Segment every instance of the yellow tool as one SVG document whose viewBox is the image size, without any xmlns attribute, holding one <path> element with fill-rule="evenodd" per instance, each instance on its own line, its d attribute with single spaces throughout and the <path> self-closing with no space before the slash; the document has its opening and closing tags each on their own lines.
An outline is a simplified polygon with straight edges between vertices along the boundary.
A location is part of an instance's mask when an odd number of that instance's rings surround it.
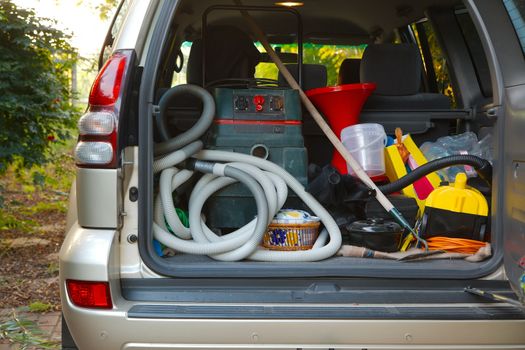
<svg viewBox="0 0 525 350">
<path fill-rule="evenodd" d="M 386 173 L 390 181 L 393 182 L 403 177 L 408 174 L 406 163 L 406 159 L 408 156 L 412 157 L 415 163 L 419 166 L 425 165 L 428 161 L 412 139 L 410 135 L 406 135 L 402 138 L 403 150 L 407 150 L 408 154 L 401 154 L 400 149 L 397 144 L 390 146 L 385 149 L 385 159 Z M 425 204 L 425 200 L 430 192 L 440 184 L 440 177 L 434 172 L 417 182 L 406 187 L 402 191 L 403 194 L 410 197 L 415 198 L 422 214 Z"/>
<path fill-rule="evenodd" d="M 453 237 L 472 239 L 483 241 L 485 240 L 488 214 L 489 213 L 488 204 L 484 196 L 477 190 L 466 185 L 467 177 L 465 173 L 459 173 L 456 177 L 454 185 L 446 185 L 435 189 L 426 199 L 424 213 L 422 218 L 420 234 L 424 237 L 440 236 Z"/>
</svg>

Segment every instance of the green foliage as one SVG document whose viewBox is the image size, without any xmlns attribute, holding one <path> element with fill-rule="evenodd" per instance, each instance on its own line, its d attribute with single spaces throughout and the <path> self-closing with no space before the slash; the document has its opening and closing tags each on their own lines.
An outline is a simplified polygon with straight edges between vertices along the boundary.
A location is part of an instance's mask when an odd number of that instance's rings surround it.
<svg viewBox="0 0 525 350">
<path fill-rule="evenodd" d="M 87 3 L 99 13 L 99 17 L 103 20 L 109 19 L 113 14 L 115 10 L 118 6 L 121 0 L 99 0 L 97 4 L 93 4 L 93 0 L 77 0 L 77 5 L 81 5 Z M 68 0 L 62 0 L 65 1 L 70 1 Z"/>
<path fill-rule="evenodd" d="M 18 345 L 18 348 L 22 350 L 33 348 L 44 349 L 58 349 L 59 345 L 56 341 L 50 341 L 45 339 L 45 334 L 39 329 L 37 324 L 33 321 L 21 318 L 13 311 L 11 318 L 0 324 L 0 340 L 7 340 L 10 344 L 14 344 Z"/>
<path fill-rule="evenodd" d="M 101 4 L 100 4 L 96 7 L 99 12 L 100 16 L 101 19 L 105 20 L 110 18 L 114 12 L 114 10 L 118 7 L 119 1 L 117 0 L 103 0 Z"/>
<path fill-rule="evenodd" d="M 34 166 L 30 169 L 26 171 L 17 173 L 16 175 L 20 182 L 24 184 L 28 190 L 30 187 L 42 189 L 51 190 L 58 194 L 67 195 L 69 191 L 75 174 L 74 159 L 70 151 L 58 150 L 54 147 L 52 147 L 51 152 L 53 155 L 53 162 L 42 166 Z M 69 147 L 73 148 L 73 144 Z"/>
<path fill-rule="evenodd" d="M 10 166 L 7 172 L 2 176 L 0 186 L 0 195 L 2 192 L 2 188 L 24 194 L 32 205 L 27 205 L 26 201 L 15 199 L 6 199 L 3 208 L 0 204 L 0 232 L 8 230 L 16 230 L 27 233 L 38 232 L 36 223 L 31 217 L 53 212 L 59 212 L 66 213 L 68 206 L 67 198 L 74 178 L 75 170 L 74 161 L 70 149 L 73 145 L 74 140 L 70 140 L 65 146 L 55 145 L 51 146 L 55 161 L 42 166 L 34 166 L 29 169 L 23 169 L 17 164 Z M 38 196 L 38 202 L 33 199 Z"/>
<path fill-rule="evenodd" d="M 20 220 L 10 213 L 4 210 L 0 210 L 0 232 L 6 230 L 12 230 L 16 229 L 25 232 L 32 232 L 37 224 L 31 220 Z"/>
<path fill-rule="evenodd" d="M 70 71 L 77 58 L 77 53 L 68 43 L 69 36 L 59 30 L 52 28 L 55 22 L 37 17 L 33 11 L 19 8 L 10 0 L 1 0 L 0 5 L 0 85 L 0 173 L 5 172 L 8 166 L 16 162 L 21 168 L 48 162 L 52 156 L 49 151 L 50 147 L 54 140 L 64 141 L 70 137 L 70 131 L 75 124 L 78 113 L 71 104 L 70 81 Z"/>
<path fill-rule="evenodd" d="M 44 303 L 40 301 L 34 301 L 36 302 L 32 302 L 28 307 L 28 310 L 31 312 L 37 313 L 41 313 L 50 311 L 53 307 L 54 306 L 48 303 Z"/>
<path fill-rule="evenodd" d="M 56 262 L 52 262 L 48 264 L 47 272 L 51 275 L 58 275 L 59 271 L 59 264 Z"/>
<path fill-rule="evenodd" d="M 434 30 L 429 20 L 422 23 L 427 38 L 428 46 L 432 57 L 433 67 L 435 74 L 438 92 L 447 95 L 451 100 L 451 104 L 454 108 L 457 106 L 456 97 L 452 85 L 448 69 L 447 62 L 445 55 L 441 48 Z M 419 36 L 419 33 L 415 24 L 413 24 L 412 27 L 417 42 L 421 50 L 421 44 Z M 428 67 L 424 68 L 428 70 Z"/>
<path fill-rule="evenodd" d="M 29 208 L 23 210 L 23 212 L 30 215 L 33 214 L 51 212 L 56 212 L 67 213 L 68 205 L 64 200 L 54 200 L 50 201 L 41 201 Z"/>
<path fill-rule="evenodd" d="M 361 58 L 367 45 L 351 46 L 331 45 L 307 44 L 304 45 L 304 63 L 311 64 L 321 64 L 326 66 L 327 70 L 327 85 L 337 85 L 337 79 L 340 66 L 345 59 L 350 58 Z"/>
<path fill-rule="evenodd" d="M 339 45 L 323 45 L 319 44 L 305 43 L 303 46 L 303 62 L 306 64 L 319 64 L 324 65 L 327 69 L 327 85 L 336 85 L 339 69 L 342 62 L 347 58 L 361 58 L 366 45 L 351 46 Z M 278 74 L 278 70 L 275 64 L 264 62 L 257 65 L 255 76 L 261 78 L 277 79 Z M 297 53 L 297 44 L 286 44 L 284 45 L 272 45 L 281 47 L 281 52 L 285 53 Z M 259 43 L 255 43 L 260 51 L 264 51 L 263 46 Z"/>
</svg>

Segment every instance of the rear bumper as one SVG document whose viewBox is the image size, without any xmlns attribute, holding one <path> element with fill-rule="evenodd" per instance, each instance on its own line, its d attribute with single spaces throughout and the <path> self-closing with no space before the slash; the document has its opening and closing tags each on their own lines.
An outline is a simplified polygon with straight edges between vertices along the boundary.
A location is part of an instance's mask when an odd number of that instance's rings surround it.
<svg viewBox="0 0 525 350">
<path fill-rule="evenodd" d="M 489 304 L 411 305 L 372 304 L 368 305 L 280 304 L 187 302 L 156 302 L 124 299 L 118 270 L 119 264 L 118 233 L 113 230 L 89 230 L 73 225 L 63 245 L 60 256 L 61 292 L 64 318 L 77 345 L 80 349 L 269 349 L 411 349 L 525 349 L 525 316 L 519 313 L 504 313 L 506 306 Z M 76 307 L 70 301 L 65 290 L 65 279 L 109 281 L 114 307 L 110 310 L 95 310 Z M 424 308 L 435 309 L 437 317 L 423 317 L 418 313 Z M 465 312 L 461 308 L 468 309 L 474 312 L 472 319 L 455 315 Z M 484 308 L 492 310 L 485 313 Z M 380 313 L 372 313 L 380 309 Z"/>
<path fill-rule="evenodd" d="M 93 311 L 79 310 L 67 304 L 64 311 L 69 326 L 75 340 L 80 349 L 249 349 L 257 348 L 272 349 L 330 349 L 407 349 L 411 348 L 438 349 L 525 349 L 525 321 L 464 321 L 364 320 L 315 320 L 267 319 L 263 320 L 245 319 L 150 319 L 128 318 L 125 308 L 109 311 Z"/>
</svg>

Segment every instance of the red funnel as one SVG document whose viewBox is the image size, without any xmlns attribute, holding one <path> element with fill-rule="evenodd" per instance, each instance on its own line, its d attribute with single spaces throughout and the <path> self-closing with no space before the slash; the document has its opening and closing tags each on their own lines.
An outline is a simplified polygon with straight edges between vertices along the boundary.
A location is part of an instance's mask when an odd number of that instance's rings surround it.
<svg viewBox="0 0 525 350">
<path fill-rule="evenodd" d="M 342 129 L 355 124 L 359 123 L 359 115 L 366 100 L 376 87 L 375 83 L 365 83 L 363 84 L 348 84 L 312 89 L 305 92 L 312 102 L 327 119 L 334 133 L 340 138 Z M 331 164 L 342 174 L 348 174 L 346 162 L 338 152 L 334 151 Z"/>
</svg>

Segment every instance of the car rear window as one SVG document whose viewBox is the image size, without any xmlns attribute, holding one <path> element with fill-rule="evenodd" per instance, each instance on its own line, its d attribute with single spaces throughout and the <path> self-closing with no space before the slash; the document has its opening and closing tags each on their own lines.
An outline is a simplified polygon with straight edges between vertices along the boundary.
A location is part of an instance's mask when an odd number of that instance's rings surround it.
<svg viewBox="0 0 525 350">
<path fill-rule="evenodd" d="M 525 2 L 522 0 L 503 0 L 504 4 L 509 14 L 511 20 L 520 42 L 523 51 L 525 54 Z"/>
<path fill-rule="evenodd" d="M 473 22 L 472 19 L 466 10 L 463 9 L 456 11 L 456 19 L 461 29 L 468 50 L 473 63 L 477 78 L 482 92 L 485 97 L 492 97 L 492 86 L 489 67 L 485 53 L 482 44 L 481 40 Z"/>
<path fill-rule="evenodd" d="M 367 44 L 357 45 L 335 45 L 310 43 L 306 42 L 303 46 L 303 63 L 308 64 L 319 64 L 325 66 L 327 70 L 327 85 L 337 85 L 338 73 L 341 65 L 344 60 L 350 58 L 354 58 L 361 59 Z M 262 62 L 257 65 L 255 76 L 259 78 L 277 79 L 278 74 L 278 70 L 275 64 L 270 62 Z M 283 53 L 297 53 L 297 44 L 283 44 L 281 45 L 271 45 L 279 48 L 278 50 Z M 260 43 L 255 43 L 260 52 L 264 52 L 264 49 Z"/>
</svg>

